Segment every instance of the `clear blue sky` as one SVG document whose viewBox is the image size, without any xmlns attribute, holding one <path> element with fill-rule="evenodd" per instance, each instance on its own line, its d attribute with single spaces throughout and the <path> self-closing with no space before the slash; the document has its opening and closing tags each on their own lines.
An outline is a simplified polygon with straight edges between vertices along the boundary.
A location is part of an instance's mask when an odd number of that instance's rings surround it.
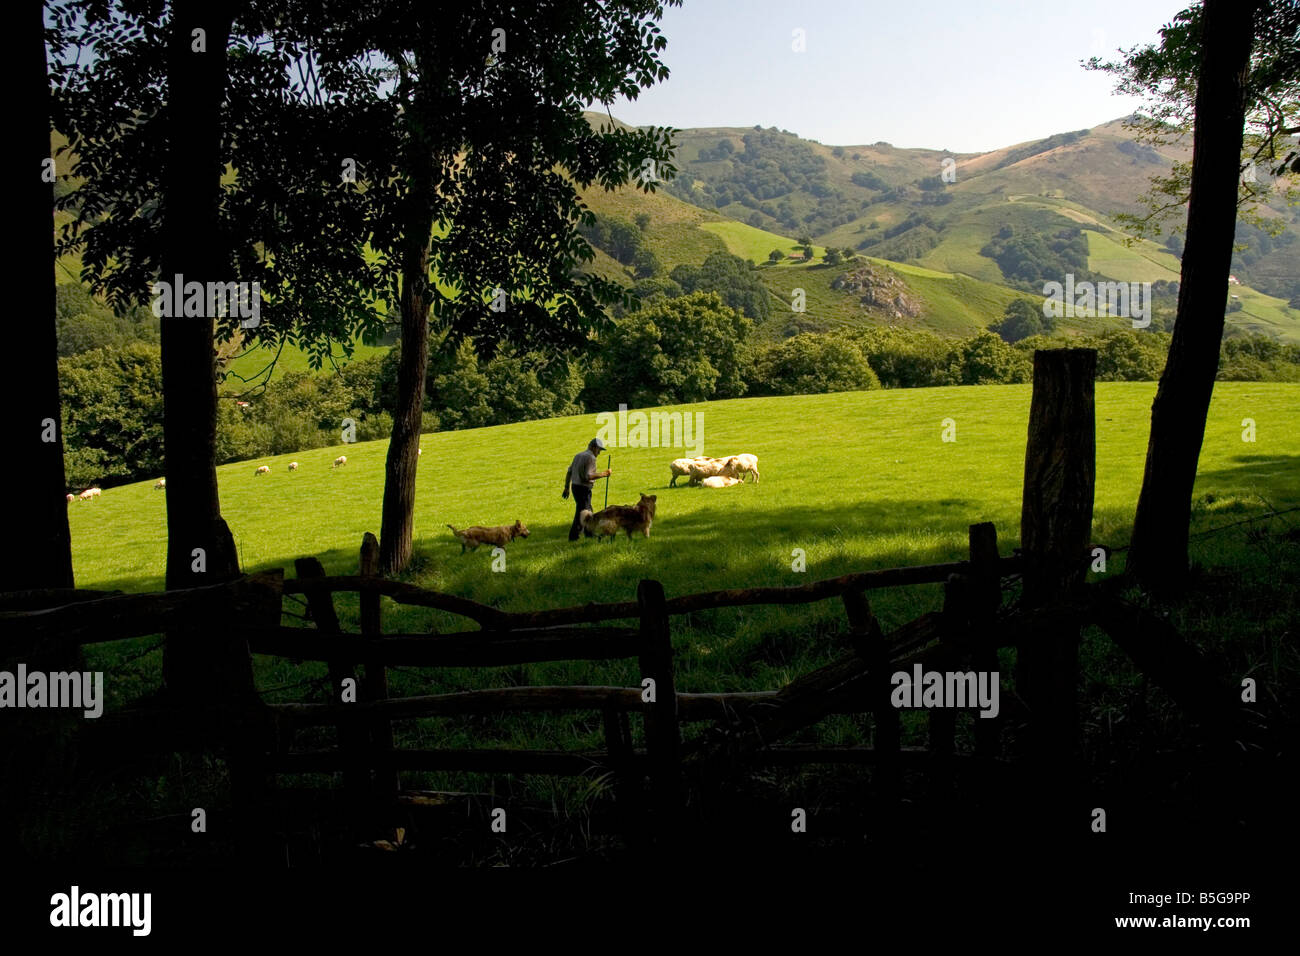
<svg viewBox="0 0 1300 956">
<path fill-rule="evenodd" d="M 1139 101 L 1114 95 L 1110 77 L 1083 70 L 1079 61 L 1159 39 L 1157 30 L 1188 4 L 1188 0 L 845 0 L 816 3 L 801 0 L 685 0 L 682 7 L 668 9 L 660 25 L 669 44 L 663 54 L 672 76 L 632 102 L 621 100 L 610 106 L 614 116 L 635 125 L 705 126 L 776 126 L 829 145 L 861 145 L 883 140 L 902 147 L 926 147 L 961 152 L 981 151 L 1098 124 L 1130 113 Z M 806 52 L 792 51 L 793 30 L 805 30 Z"/>
</svg>

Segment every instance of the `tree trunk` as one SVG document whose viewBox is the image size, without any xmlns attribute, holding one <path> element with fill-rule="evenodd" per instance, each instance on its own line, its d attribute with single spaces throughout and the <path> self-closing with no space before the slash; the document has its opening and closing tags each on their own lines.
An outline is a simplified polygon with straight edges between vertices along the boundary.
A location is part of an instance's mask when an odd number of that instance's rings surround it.
<svg viewBox="0 0 1300 956">
<path fill-rule="evenodd" d="M 405 201 L 402 256 L 401 341 L 394 422 L 386 462 L 386 474 L 381 521 L 379 571 L 387 576 L 405 569 L 412 555 L 416 473 L 429 353 L 429 315 L 431 303 L 429 275 L 430 245 L 436 199 L 433 187 L 435 160 L 430 132 L 435 128 L 436 116 L 428 101 L 428 94 L 417 79 L 408 122 L 409 143 L 406 163 L 410 186 Z M 437 76 L 432 64 L 424 63 L 419 75 Z M 404 70 L 403 83 L 409 79 Z"/>
<path fill-rule="evenodd" d="M 41 3 L 28 3 L 24 15 L 21 60 L 14 91 L 17 101 L 38 104 L 38 108 L 22 114 L 16 159 L 21 163 L 10 181 L 23 184 L 12 195 L 17 221 L 14 228 L 21 239 L 12 250 L 18 311 L 30 325 L 25 355 L 5 376 L 5 405 L 18 439 L 11 459 L 22 466 L 11 468 L 6 490 L 11 490 L 13 532 L 0 560 L 0 591 L 74 587 L 67 508 L 55 314 L 53 247 L 53 178 L 47 180 L 45 163 L 51 158 L 49 111 L 49 89 Z"/>
<path fill-rule="evenodd" d="M 1136 513 L 1128 571 L 1149 588 L 1162 591 L 1184 583 L 1188 570 L 1188 541 L 1192 491 L 1220 354 L 1237 207 L 1247 79 L 1257 4 L 1208 0 L 1204 4 L 1202 53 L 1195 104 L 1195 125 L 1186 240 L 1182 263 L 1176 325 L 1153 407 L 1144 478 Z"/>
<path fill-rule="evenodd" d="M 381 523 L 380 574 L 395 574 L 404 569 L 412 556 L 414 521 L 415 487 L 428 358 L 428 321 L 430 304 L 428 295 L 429 237 L 433 223 L 426 203 L 423 210 L 415 209 L 409 218 L 405 241 L 401 303 L 401 343 L 394 422 L 388 451 Z M 413 206 L 422 202 L 413 195 L 410 201 Z"/>
<path fill-rule="evenodd" d="M 180 274 L 185 282 L 229 281 L 227 261 L 218 244 L 218 207 L 222 172 L 219 113 L 225 95 L 227 46 L 234 15 L 233 3 L 181 0 L 173 5 L 168 57 L 168 95 L 169 157 L 164 199 L 166 247 L 160 280 L 172 284 Z M 164 317 L 161 321 L 168 542 L 166 582 L 168 590 L 215 584 L 239 574 L 231 534 L 221 517 L 215 464 L 217 397 L 213 315 Z M 169 632 L 164 657 L 164 678 L 170 692 L 184 696 L 199 690 L 206 669 L 212 664 L 199 631 Z M 203 52 L 197 51 L 195 30 L 202 30 Z"/>
</svg>

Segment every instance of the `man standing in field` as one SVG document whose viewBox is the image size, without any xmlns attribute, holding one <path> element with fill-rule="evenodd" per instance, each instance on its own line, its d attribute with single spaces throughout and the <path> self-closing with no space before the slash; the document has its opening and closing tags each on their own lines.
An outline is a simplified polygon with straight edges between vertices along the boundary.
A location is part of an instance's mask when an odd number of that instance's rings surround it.
<svg viewBox="0 0 1300 956">
<path fill-rule="evenodd" d="M 585 450 L 575 456 L 566 473 L 562 498 L 568 499 L 572 487 L 575 504 L 574 520 L 569 532 L 569 541 L 577 541 L 580 533 L 592 536 L 582 528 L 580 521 L 581 511 L 592 510 L 592 493 L 594 481 L 611 475 L 612 471 L 608 468 L 602 472 L 596 472 L 597 458 L 598 454 L 605 449 L 604 440 L 594 437 Z"/>
</svg>

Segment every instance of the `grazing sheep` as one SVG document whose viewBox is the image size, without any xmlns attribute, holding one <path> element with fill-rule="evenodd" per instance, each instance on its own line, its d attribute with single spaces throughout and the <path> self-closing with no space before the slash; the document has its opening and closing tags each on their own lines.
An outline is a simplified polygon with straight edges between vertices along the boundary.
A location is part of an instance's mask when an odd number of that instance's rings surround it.
<svg viewBox="0 0 1300 956">
<path fill-rule="evenodd" d="M 294 471 L 298 470 L 299 463 L 295 461 L 288 464 L 288 471 Z"/>
<path fill-rule="evenodd" d="M 336 468 L 347 464 L 347 458 L 344 454 L 334 460 L 332 467 Z"/>
<path fill-rule="evenodd" d="M 79 500 L 90 500 L 93 498 L 101 495 L 101 489 L 95 487 L 86 489 L 78 495 Z"/>
<path fill-rule="evenodd" d="M 270 473 L 270 467 L 266 465 L 258 467 L 255 472 L 255 476 L 257 476 Z"/>
<path fill-rule="evenodd" d="M 727 461 L 727 473 L 737 477 L 743 480 L 745 474 L 752 473 L 756 484 L 760 479 L 757 456 L 752 454 L 738 454 L 730 457 Z"/>
<path fill-rule="evenodd" d="M 679 458 L 670 463 L 670 487 L 675 487 L 677 478 L 690 476 L 690 467 L 697 464 L 705 467 L 709 463 L 722 463 L 724 459 L 711 458 L 706 456 L 700 456 L 693 458 Z"/>
<path fill-rule="evenodd" d="M 741 479 L 720 475 L 704 478 L 700 483 L 703 487 L 710 488 L 719 488 L 726 487 L 741 483 Z"/>
<path fill-rule="evenodd" d="M 709 477 L 728 474 L 727 469 L 730 459 L 697 459 L 691 463 L 689 469 L 691 485 L 699 485 L 702 480 Z"/>
<path fill-rule="evenodd" d="M 154 484 L 154 490 L 165 490 L 166 484 L 166 478 L 161 478 Z"/>
<path fill-rule="evenodd" d="M 75 496 L 69 492 L 66 496 L 66 502 L 70 503 L 74 500 Z"/>
<path fill-rule="evenodd" d="M 682 477 L 689 476 L 690 472 L 690 466 L 695 463 L 695 459 L 680 458 L 675 460 L 670 463 L 670 483 L 669 487 L 675 487 L 677 478 Z"/>
</svg>

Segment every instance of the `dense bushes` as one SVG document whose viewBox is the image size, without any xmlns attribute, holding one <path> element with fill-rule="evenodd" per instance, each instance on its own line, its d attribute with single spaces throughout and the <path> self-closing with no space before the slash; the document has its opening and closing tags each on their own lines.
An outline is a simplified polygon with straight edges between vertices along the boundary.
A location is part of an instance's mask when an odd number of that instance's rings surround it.
<svg viewBox="0 0 1300 956">
<path fill-rule="evenodd" d="M 1005 227 L 993 239 L 980 250 L 980 254 L 996 261 L 1003 275 L 1009 280 L 1024 287 L 1038 287 L 1045 281 L 1062 281 L 1065 274 L 1074 274 L 1076 282 L 1098 278 L 1088 268 L 1088 240 L 1081 229 L 1074 227 L 1063 229 L 1052 235 L 1045 236 L 1038 233 L 1016 233 L 1011 227 Z"/>
<path fill-rule="evenodd" d="M 621 264 L 629 267 L 637 278 L 648 278 L 662 271 L 659 262 L 645 242 L 644 233 L 650 218 L 641 213 L 633 223 L 616 217 L 596 213 L 593 225 L 580 227 L 579 232 L 591 245 L 605 252 Z"/>
<path fill-rule="evenodd" d="M 631 407 L 685 403 L 743 395 L 746 389 L 743 373 L 744 345 L 754 325 L 750 319 L 725 303 L 716 292 L 696 292 L 674 299 L 656 301 L 617 322 L 597 346 L 581 397 L 586 410 L 615 410 L 621 402 Z"/>
<path fill-rule="evenodd" d="M 771 313 L 770 295 L 759 277 L 757 269 L 749 260 L 724 252 L 709 253 L 702 266 L 680 265 L 671 271 L 670 278 L 684 293 L 715 292 L 727 306 L 740 312 L 758 323 L 767 319 Z"/>
<path fill-rule="evenodd" d="M 882 387 L 880 380 L 855 343 L 825 334 L 804 333 L 766 347 L 755 349 L 751 356 L 749 393 L 755 395 L 787 395 L 862 390 Z"/>
<path fill-rule="evenodd" d="M 55 320 L 59 356 L 68 357 L 99 348 L 120 349 L 132 342 L 159 344 L 160 339 L 160 322 L 147 307 L 138 307 L 122 316 L 115 315 L 112 310 L 96 299 L 82 286 L 74 283 L 56 286 L 55 296 L 56 304 Z"/>
<path fill-rule="evenodd" d="M 161 361 L 159 347 L 133 341 L 116 350 L 94 349 L 59 361 L 66 477 L 70 488 L 82 488 L 94 483 L 109 484 L 161 474 L 163 455 L 163 414 Z"/>
</svg>

